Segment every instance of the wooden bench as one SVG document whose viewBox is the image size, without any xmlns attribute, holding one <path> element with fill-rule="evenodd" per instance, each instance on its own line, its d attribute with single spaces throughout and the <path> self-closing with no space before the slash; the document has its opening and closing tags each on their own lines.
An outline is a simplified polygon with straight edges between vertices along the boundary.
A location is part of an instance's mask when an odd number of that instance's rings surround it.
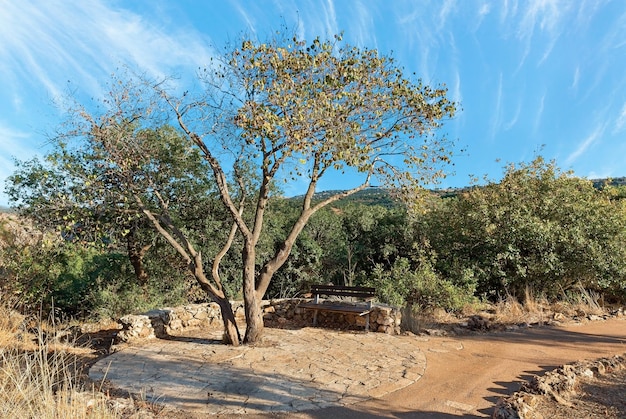
<svg viewBox="0 0 626 419">
<path fill-rule="evenodd" d="M 372 309 L 372 301 L 376 295 L 376 290 L 372 287 L 357 287 L 345 286 L 323 285 L 311 285 L 311 292 L 314 299 L 310 302 L 300 304 L 300 307 L 309 310 L 314 310 L 313 319 L 313 326 L 317 325 L 317 315 L 320 310 L 329 312 L 350 313 L 354 313 L 360 316 L 365 316 L 366 322 L 365 327 L 365 331 L 369 331 L 369 324 L 370 326 L 369 316 Z M 331 300 L 321 301 L 320 296 L 333 297 L 342 297 L 345 299 L 339 300 Z M 364 300 L 366 302 L 354 302 L 356 298 Z"/>
</svg>

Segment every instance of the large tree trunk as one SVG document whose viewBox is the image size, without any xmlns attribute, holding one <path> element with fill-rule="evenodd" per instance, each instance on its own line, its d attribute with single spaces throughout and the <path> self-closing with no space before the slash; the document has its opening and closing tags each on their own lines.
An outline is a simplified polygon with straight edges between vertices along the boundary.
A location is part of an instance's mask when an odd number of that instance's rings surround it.
<svg viewBox="0 0 626 419">
<path fill-rule="evenodd" d="M 264 327 L 263 316 L 261 305 L 256 293 L 255 280 L 255 252 L 254 247 L 246 242 L 242 254 L 243 263 L 244 267 L 243 272 L 243 287 L 244 303 L 246 318 L 246 331 L 244 339 L 244 343 L 253 343 L 258 341 L 262 336 Z"/>
<path fill-rule="evenodd" d="M 234 315 L 230 301 L 226 298 L 213 298 L 220 308 L 221 315 L 223 320 L 224 328 L 224 335 L 223 339 L 224 343 L 233 345 L 238 346 L 240 342 L 240 336 L 238 328 L 236 324 L 236 320 Z"/>
<path fill-rule="evenodd" d="M 149 277 L 144 265 L 143 260 L 146 253 L 152 245 L 141 247 L 136 239 L 136 229 L 132 227 L 126 237 L 128 255 L 130 262 L 133 267 L 138 283 L 143 287 L 147 284 Z"/>
<path fill-rule="evenodd" d="M 197 264 L 192 271 L 196 279 L 202 288 L 220 308 L 220 310 L 224 326 L 224 342 L 230 344 L 237 346 L 241 343 L 241 337 L 236 322 L 232 306 L 229 300 L 223 290 L 217 290 L 211 286 L 202 268 L 201 264 Z"/>
</svg>

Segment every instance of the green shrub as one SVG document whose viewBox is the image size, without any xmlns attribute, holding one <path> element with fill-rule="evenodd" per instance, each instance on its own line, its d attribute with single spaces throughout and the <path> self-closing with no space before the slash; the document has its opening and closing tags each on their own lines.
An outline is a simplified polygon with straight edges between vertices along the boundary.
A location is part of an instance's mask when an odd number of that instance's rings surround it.
<svg viewBox="0 0 626 419">
<path fill-rule="evenodd" d="M 397 306 L 409 306 L 418 307 L 424 310 L 440 308 L 450 311 L 458 311 L 466 305 L 476 301 L 474 296 L 475 284 L 471 278 L 466 278 L 466 282 L 459 286 L 441 277 L 435 271 L 430 261 L 423 258 L 413 267 L 407 258 L 398 258 L 390 269 L 386 269 L 381 265 L 377 265 L 372 274 L 371 278 L 365 281 L 366 285 L 376 287 L 380 301 L 389 304 Z"/>
<path fill-rule="evenodd" d="M 586 288 L 617 295 L 623 293 L 626 276 L 626 212 L 623 205 L 614 201 L 608 193 L 595 189 L 591 182 L 560 171 L 554 163 L 538 158 L 532 162 L 517 166 L 509 165 L 502 181 L 464 192 L 424 218 L 422 225 L 429 242 L 437 256 L 436 270 L 457 285 L 466 270 L 470 270 L 478 281 L 478 292 L 494 301 L 508 294 L 523 297 L 525 289 L 530 288 L 550 299 L 559 299 L 562 291 L 570 289 L 580 283 Z"/>
</svg>

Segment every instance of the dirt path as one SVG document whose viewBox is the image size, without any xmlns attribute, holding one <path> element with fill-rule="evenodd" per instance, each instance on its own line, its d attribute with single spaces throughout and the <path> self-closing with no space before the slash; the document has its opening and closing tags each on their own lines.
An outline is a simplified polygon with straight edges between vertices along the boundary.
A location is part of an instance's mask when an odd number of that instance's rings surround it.
<svg viewBox="0 0 626 419">
<path fill-rule="evenodd" d="M 626 319 L 613 319 L 605 321 L 556 328 L 548 327 L 526 329 L 518 332 L 454 338 L 432 338 L 418 345 L 426 354 L 426 371 L 422 378 L 414 384 L 379 399 L 373 399 L 361 404 L 347 408 L 331 408 L 299 414 L 298 418 L 372 418 L 376 417 L 423 418 L 489 417 L 498 398 L 518 390 L 520 381 L 577 360 L 592 359 L 626 353 Z"/>
<path fill-rule="evenodd" d="M 167 341 L 158 340 L 125 349 L 101 360 L 91 369 L 90 375 L 97 380 L 107 376 L 115 387 L 124 388 L 153 397 L 160 403 L 184 409 L 161 417 L 176 418 L 204 417 L 210 413 L 213 417 L 278 418 L 428 418 L 489 417 L 498 398 L 518 390 L 520 381 L 577 360 L 594 359 L 626 353 L 626 318 L 559 327 L 535 327 L 512 332 L 450 337 L 389 336 L 375 333 L 357 334 L 311 328 L 292 330 L 267 329 L 266 344 L 255 347 L 231 348 L 198 336 Z M 301 412 L 275 413 L 283 405 Z"/>
</svg>

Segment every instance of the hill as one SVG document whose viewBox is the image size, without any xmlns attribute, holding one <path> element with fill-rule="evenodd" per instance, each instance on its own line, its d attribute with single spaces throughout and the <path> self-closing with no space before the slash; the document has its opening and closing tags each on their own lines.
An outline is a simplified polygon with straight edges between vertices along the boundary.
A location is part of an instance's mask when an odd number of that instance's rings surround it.
<svg viewBox="0 0 626 419">
<path fill-rule="evenodd" d="M 387 188 L 376 186 L 372 186 L 365 189 L 343 199 L 333 204 L 333 207 L 341 208 L 351 204 L 378 205 L 391 208 L 400 204 L 394 199 L 390 190 Z M 464 187 L 435 189 L 429 191 L 441 198 L 453 198 L 459 194 L 481 186 L 468 186 Z M 616 177 L 612 178 L 590 179 L 595 188 L 600 189 L 606 186 L 626 186 L 626 177 Z M 329 190 L 316 193 L 315 200 L 319 201 L 340 193 L 344 192 L 344 190 Z M 297 196 L 289 199 L 296 200 L 301 199 L 303 196 Z"/>
</svg>

